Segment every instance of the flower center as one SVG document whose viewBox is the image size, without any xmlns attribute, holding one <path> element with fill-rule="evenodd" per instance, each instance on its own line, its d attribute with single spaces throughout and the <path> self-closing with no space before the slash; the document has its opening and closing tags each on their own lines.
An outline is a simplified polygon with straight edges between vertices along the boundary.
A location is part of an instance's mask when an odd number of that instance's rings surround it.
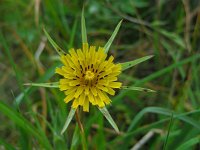
<svg viewBox="0 0 200 150">
<path fill-rule="evenodd" d="M 84 75 L 85 80 L 93 80 L 95 76 L 95 74 L 91 71 L 86 71 L 85 76 Z"/>
</svg>

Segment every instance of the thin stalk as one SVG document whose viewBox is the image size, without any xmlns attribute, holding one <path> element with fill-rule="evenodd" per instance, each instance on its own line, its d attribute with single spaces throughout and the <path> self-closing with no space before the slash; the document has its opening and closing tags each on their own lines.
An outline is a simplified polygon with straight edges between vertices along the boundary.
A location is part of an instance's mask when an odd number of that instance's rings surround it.
<svg viewBox="0 0 200 150">
<path fill-rule="evenodd" d="M 75 113 L 75 117 L 77 121 L 78 125 L 80 129 L 81 137 L 81 139 L 83 150 L 87 150 L 87 145 L 85 135 L 84 129 L 82 124 L 80 120 L 79 113 L 79 109 L 77 109 Z"/>
</svg>

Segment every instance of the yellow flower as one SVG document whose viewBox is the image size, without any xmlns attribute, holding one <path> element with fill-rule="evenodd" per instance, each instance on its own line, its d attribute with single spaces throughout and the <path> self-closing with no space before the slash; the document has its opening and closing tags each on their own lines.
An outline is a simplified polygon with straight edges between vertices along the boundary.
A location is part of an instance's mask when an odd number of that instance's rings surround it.
<svg viewBox="0 0 200 150">
<path fill-rule="evenodd" d="M 104 51 L 106 50 L 102 47 L 99 47 L 97 51 L 95 46 L 91 46 L 89 47 L 87 43 L 83 43 L 82 49 L 75 50 L 70 48 L 69 54 L 65 54 L 61 56 L 61 60 L 64 66 L 60 68 L 56 68 L 56 73 L 57 73 L 64 77 L 59 81 L 59 87 L 61 91 L 64 91 L 66 98 L 63 100 L 67 103 L 72 100 L 73 100 L 72 108 L 76 109 L 79 105 L 83 107 L 83 111 L 89 111 L 89 103 L 96 105 L 101 108 L 108 104 L 110 104 L 111 100 L 107 95 L 107 93 L 111 95 L 115 95 L 113 88 L 121 88 L 121 82 L 116 82 L 118 78 L 117 77 L 121 72 L 121 64 L 113 64 L 114 57 L 110 56 L 108 60 L 106 60 L 107 55 Z"/>
</svg>

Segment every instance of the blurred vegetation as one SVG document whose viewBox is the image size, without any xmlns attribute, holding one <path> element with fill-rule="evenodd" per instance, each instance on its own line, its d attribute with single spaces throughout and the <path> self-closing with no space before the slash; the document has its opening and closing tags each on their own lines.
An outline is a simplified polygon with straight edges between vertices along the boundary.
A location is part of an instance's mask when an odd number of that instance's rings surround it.
<svg viewBox="0 0 200 150">
<path fill-rule="evenodd" d="M 83 4 L 85 8 L 85 13 L 89 44 L 104 46 L 118 22 L 123 19 L 122 25 L 109 53 L 115 56 L 115 62 L 123 62 L 139 58 L 148 55 L 155 55 L 152 59 L 124 72 L 120 78 L 124 85 L 132 85 L 145 87 L 158 91 L 154 93 L 149 93 L 134 91 L 119 91 L 113 99 L 112 106 L 108 108 L 121 131 L 118 136 L 95 107 L 91 107 L 89 113 L 83 113 L 81 117 L 86 134 L 88 149 L 118 149 L 149 149 L 153 150 L 158 149 L 200 149 L 200 81 L 199 77 L 200 71 L 200 6 L 198 0 L 117 0 L 104 0 L 100 1 L 94 0 L 83 1 L 75 0 L 2 0 L 0 4 L 0 124 L 0 149 L 72 149 L 82 149 L 80 132 L 74 119 L 63 136 L 59 135 L 66 119 L 70 106 L 63 103 L 64 94 L 56 89 L 27 87 L 22 84 L 29 82 L 39 82 L 58 81 L 58 75 L 54 75 L 55 67 L 61 65 L 53 48 L 47 40 L 42 30 L 44 26 L 56 42 L 66 51 L 72 47 L 79 48 L 81 44 L 81 36 L 80 17 Z"/>
</svg>

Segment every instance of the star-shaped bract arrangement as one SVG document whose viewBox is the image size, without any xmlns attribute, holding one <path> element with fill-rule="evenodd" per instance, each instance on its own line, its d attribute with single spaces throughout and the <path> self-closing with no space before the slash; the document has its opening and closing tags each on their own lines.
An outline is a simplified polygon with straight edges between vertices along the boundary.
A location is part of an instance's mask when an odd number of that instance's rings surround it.
<svg viewBox="0 0 200 150">
<path fill-rule="evenodd" d="M 78 106 L 82 106 L 84 111 L 89 112 L 89 104 L 95 105 L 101 112 L 109 122 L 115 130 L 116 132 L 120 132 L 118 128 L 105 106 L 111 103 L 111 100 L 108 95 L 115 95 L 115 88 L 119 88 L 127 90 L 133 90 L 149 92 L 153 92 L 155 91 L 145 88 L 131 86 L 131 87 L 126 86 L 122 86 L 122 83 L 117 81 L 120 73 L 125 70 L 149 59 L 153 57 L 152 55 L 143 57 L 132 61 L 121 63 L 114 63 L 114 57 L 110 56 L 106 59 L 111 45 L 115 37 L 118 32 L 122 22 L 122 20 L 119 22 L 107 43 L 106 43 L 104 47 L 88 46 L 87 36 L 85 22 L 84 11 L 82 11 L 81 23 L 82 43 L 82 49 L 70 49 L 68 54 L 60 48 L 54 41 L 50 36 L 46 30 L 44 29 L 45 34 L 52 45 L 60 56 L 60 59 L 64 66 L 56 68 L 56 73 L 61 75 L 62 77 L 59 82 L 47 83 L 28 83 L 24 85 L 54 88 L 58 88 L 65 93 L 66 96 L 64 100 L 66 104 L 72 100 L 72 106 L 67 118 L 64 126 L 61 132 L 62 135 L 66 130 L 74 115 L 78 107 Z"/>
</svg>

